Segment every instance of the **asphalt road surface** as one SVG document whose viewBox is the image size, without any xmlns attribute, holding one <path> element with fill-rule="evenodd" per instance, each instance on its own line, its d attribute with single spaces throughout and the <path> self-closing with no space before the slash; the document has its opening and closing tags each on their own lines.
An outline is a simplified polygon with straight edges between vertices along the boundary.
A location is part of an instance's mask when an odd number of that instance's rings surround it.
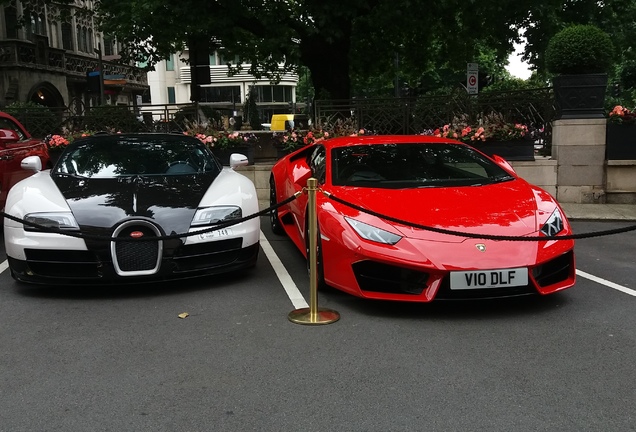
<svg viewBox="0 0 636 432">
<path fill-rule="evenodd" d="M 304 260 L 287 238 L 272 235 L 263 217 L 264 242 L 255 270 L 193 281 L 133 287 L 34 288 L 14 283 L 6 269 L 4 249 L 0 250 L 0 336 L 0 431 L 523 431 L 636 431 L 636 374 L 633 361 L 636 357 L 636 232 L 576 241 L 578 277 L 576 287 L 552 296 L 483 301 L 443 302 L 422 305 L 362 300 L 330 289 L 319 292 L 319 305 L 339 311 L 342 319 L 330 325 L 307 326 L 290 323 L 286 315 L 309 300 L 309 284 Z M 629 224 L 574 221 L 575 233 L 599 231 Z"/>
</svg>

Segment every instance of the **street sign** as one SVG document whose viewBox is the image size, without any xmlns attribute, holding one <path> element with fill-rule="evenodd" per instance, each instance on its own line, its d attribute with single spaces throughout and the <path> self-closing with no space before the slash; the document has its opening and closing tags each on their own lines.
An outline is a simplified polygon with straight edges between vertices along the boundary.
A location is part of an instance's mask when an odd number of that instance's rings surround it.
<svg viewBox="0 0 636 432">
<path fill-rule="evenodd" d="M 467 84 L 466 86 L 468 94 L 478 94 L 478 63 L 467 63 Z"/>
</svg>

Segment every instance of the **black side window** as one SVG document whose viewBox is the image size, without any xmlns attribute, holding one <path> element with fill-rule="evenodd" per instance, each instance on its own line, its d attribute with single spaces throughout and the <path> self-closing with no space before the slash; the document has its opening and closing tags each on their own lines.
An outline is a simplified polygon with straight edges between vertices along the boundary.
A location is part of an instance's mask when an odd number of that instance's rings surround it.
<svg viewBox="0 0 636 432">
<path fill-rule="evenodd" d="M 27 139 L 26 138 L 26 137 L 20 128 L 11 120 L 6 118 L 1 118 L 0 116 L 0 129 L 11 130 L 16 132 L 21 140 Z"/>
<path fill-rule="evenodd" d="M 319 144 L 311 155 L 309 161 L 309 166 L 311 170 L 313 177 L 316 178 L 319 184 L 323 184 L 325 182 L 326 170 L 326 151 L 324 147 Z"/>
</svg>

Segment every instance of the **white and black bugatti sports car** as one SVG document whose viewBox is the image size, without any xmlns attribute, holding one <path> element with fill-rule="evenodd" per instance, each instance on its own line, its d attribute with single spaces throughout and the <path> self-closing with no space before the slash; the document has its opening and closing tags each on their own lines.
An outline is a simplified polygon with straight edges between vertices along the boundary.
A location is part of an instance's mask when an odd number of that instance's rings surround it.
<svg viewBox="0 0 636 432">
<path fill-rule="evenodd" d="M 258 200 L 253 182 L 233 169 L 247 163 L 247 157 L 237 154 L 232 155 L 229 167 L 223 167 L 208 147 L 195 138 L 180 134 L 104 134 L 78 139 L 67 147 L 51 170 L 42 170 L 40 158 L 30 156 L 22 161 L 22 166 L 37 172 L 15 185 L 9 192 L 5 208 L 4 238 L 11 275 L 18 281 L 45 284 L 136 283 L 210 275 L 254 266 L 259 253 L 260 219 L 247 217 L 258 212 Z M 226 228 L 212 230 L 219 222 Z M 227 226 L 236 219 L 239 223 Z"/>
</svg>

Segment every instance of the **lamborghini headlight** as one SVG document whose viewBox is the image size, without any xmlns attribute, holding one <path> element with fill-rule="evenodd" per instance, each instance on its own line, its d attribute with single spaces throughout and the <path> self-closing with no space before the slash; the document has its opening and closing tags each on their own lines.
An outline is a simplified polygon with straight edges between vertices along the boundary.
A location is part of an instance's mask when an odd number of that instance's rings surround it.
<svg viewBox="0 0 636 432">
<path fill-rule="evenodd" d="M 541 231 L 544 235 L 549 236 L 554 236 L 561 232 L 564 228 L 563 219 L 561 213 L 559 209 L 555 209 L 551 216 L 548 219 L 545 224 L 541 227 Z"/>
<path fill-rule="evenodd" d="M 26 215 L 23 219 L 27 222 L 36 224 L 45 228 L 55 228 L 63 230 L 79 230 L 79 227 L 72 213 L 70 212 L 52 212 L 50 213 L 31 213 Z M 25 224 L 24 227 L 25 231 L 42 231 L 39 228 L 30 226 Z"/>
<path fill-rule="evenodd" d="M 225 222 L 226 222 L 242 218 L 242 211 L 240 207 L 234 206 L 216 206 L 214 207 L 210 207 L 199 209 L 196 211 L 191 224 L 193 226 L 202 226 Z"/>
<path fill-rule="evenodd" d="M 370 241 L 392 245 L 396 244 L 402 237 L 381 229 L 353 219 L 345 217 L 345 219 L 349 224 L 357 233 L 361 237 Z"/>
</svg>

